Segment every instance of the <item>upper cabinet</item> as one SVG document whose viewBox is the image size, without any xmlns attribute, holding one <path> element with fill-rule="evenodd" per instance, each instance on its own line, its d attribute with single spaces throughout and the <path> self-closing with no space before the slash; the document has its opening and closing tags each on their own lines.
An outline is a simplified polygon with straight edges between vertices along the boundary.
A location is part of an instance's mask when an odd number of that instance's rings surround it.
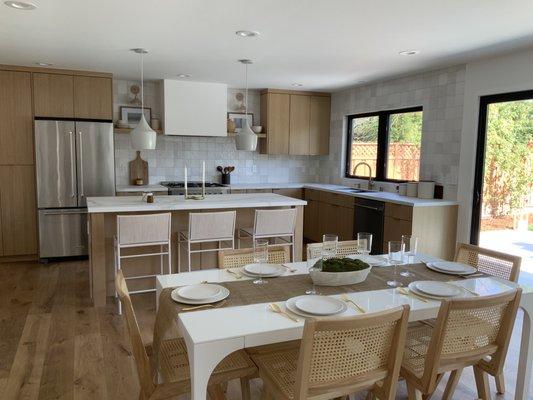
<svg viewBox="0 0 533 400">
<path fill-rule="evenodd" d="M 34 163 L 33 138 L 33 125 L 31 87 L 31 75 L 29 72 L 11 71 L 0 71 L 0 165 L 30 165 Z"/>
<path fill-rule="evenodd" d="M 90 76 L 49 73 L 33 73 L 34 99 L 35 116 L 38 117 L 112 120 L 112 108 L 113 104 L 112 83 L 112 77 Z"/>
<path fill-rule="evenodd" d="M 207 136 L 227 136 L 227 85 L 219 83 L 195 82 L 186 82 L 174 80 L 162 80 L 164 105 L 163 120 L 163 130 L 166 135 Z"/>
<path fill-rule="evenodd" d="M 85 76 L 74 76 L 74 114 L 75 118 L 90 119 L 112 120 L 113 99 L 112 88 L 112 78 Z"/>
<path fill-rule="evenodd" d="M 263 127 L 267 137 L 261 139 L 260 152 L 268 154 L 315 155 L 324 155 L 329 153 L 330 112 L 330 95 L 326 93 L 318 93 L 274 90 L 268 89 L 261 92 L 261 111 Z"/>
</svg>

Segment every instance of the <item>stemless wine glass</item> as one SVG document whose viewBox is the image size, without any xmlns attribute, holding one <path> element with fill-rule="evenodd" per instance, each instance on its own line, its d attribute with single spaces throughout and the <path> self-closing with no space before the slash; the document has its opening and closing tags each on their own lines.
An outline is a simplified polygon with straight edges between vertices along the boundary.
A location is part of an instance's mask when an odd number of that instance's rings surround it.
<svg viewBox="0 0 533 400">
<path fill-rule="evenodd" d="M 268 261 L 268 239 L 256 239 L 254 242 L 254 263 L 261 264 L 266 264 Z M 269 282 L 262 278 L 262 265 L 258 268 L 259 274 L 259 278 L 253 281 L 254 284 L 264 284 Z"/>
<path fill-rule="evenodd" d="M 418 238 L 411 235 L 401 235 L 401 241 L 404 246 L 404 257 L 405 257 L 404 261 L 409 265 L 413 263 L 417 250 Z M 413 276 L 413 274 L 405 269 L 399 275 L 406 277 Z"/>
<path fill-rule="evenodd" d="M 388 257 L 389 263 L 393 265 L 393 273 L 394 279 L 387 281 L 387 285 L 391 287 L 399 287 L 403 286 L 402 283 L 397 280 L 397 266 L 403 262 L 403 258 L 404 246 L 401 241 L 388 241 Z"/>
<path fill-rule="evenodd" d="M 336 256 L 338 243 L 338 236 L 333 234 L 324 234 L 323 236 L 323 240 L 321 254 L 323 259 L 326 259 L 331 258 Z"/>
<path fill-rule="evenodd" d="M 361 254 L 365 255 L 369 255 L 372 249 L 372 239 L 373 237 L 371 233 L 364 232 L 361 232 L 357 233 L 357 244 L 358 252 Z"/>
<path fill-rule="evenodd" d="M 323 262 L 322 258 L 315 258 L 311 259 L 307 259 L 307 266 L 310 274 L 311 274 L 313 270 L 321 271 L 322 269 L 322 262 Z M 314 281 L 312 279 L 312 287 L 308 289 L 304 292 L 308 295 L 314 295 L 319 294 L 316 288 Z"/>
</svg>

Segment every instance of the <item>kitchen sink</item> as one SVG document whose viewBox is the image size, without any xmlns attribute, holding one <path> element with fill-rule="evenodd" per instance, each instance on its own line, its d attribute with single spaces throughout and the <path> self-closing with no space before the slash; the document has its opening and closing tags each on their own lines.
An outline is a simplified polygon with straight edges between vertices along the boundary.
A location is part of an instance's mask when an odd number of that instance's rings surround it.
<svg viewBox="0 0 533 400">
<path fill-rule="evenodd" d="M 361 193 L 376 192 L 375 190 L 363 189 L 356 188 L 352 188 L 350 189 L 346 189 L 345 191 L 353 193 Z"/>
</svg>

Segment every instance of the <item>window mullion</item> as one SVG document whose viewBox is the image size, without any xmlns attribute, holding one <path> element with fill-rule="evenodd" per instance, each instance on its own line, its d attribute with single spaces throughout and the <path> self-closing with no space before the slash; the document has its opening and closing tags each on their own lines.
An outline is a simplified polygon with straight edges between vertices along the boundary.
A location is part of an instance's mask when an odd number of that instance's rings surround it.
<svg viewBox="0 0 533 400">
<path fill-rule="evenodd" d="M 379 119 L 378 132 L 378 145 L 377 158 L 376 169 L 377 167 L 376 175 L 376 179 L 381 181 L 385 180 L 386 176 L 386 163 L 387 157 L 388 135 L 388 131 L 389 113 L 380 113 Z"/>
</svg>

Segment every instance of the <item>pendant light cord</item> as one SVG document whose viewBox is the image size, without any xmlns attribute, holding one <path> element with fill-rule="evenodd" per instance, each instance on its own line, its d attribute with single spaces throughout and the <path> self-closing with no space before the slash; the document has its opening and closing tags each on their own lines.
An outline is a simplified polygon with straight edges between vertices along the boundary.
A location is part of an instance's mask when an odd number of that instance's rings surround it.
<svg viewBox="0 0 533 400">
<path fill-rule="evenodd" d="M 248 64 L 245 63 L 245 115 L 245 119 L 247 122 L 247 115 L 248 97 L 248 73 L 247 75 Z"/>
<path fill-rule="evenodd" d="M 141 95 L 141 112 L 143 116 L 144 114 L 144 63 L 143 58 L 144 54 L 144 50 L 141 50 Z"/>
</svg>

